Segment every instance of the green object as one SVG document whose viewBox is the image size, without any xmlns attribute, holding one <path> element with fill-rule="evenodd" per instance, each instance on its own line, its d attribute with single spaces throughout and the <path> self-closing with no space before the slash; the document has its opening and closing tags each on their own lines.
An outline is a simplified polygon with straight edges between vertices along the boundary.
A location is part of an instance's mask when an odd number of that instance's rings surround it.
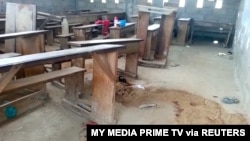
<svg viewBox="0 0 250 141">
<path fill-rule="evenodd" d="M 16 109 L 14 106 L 9 106 L 5 108 L 4 107 L 4 112 L 5 116 L 9 119 L 16 117 L 17 110 Z"/>
</svg>

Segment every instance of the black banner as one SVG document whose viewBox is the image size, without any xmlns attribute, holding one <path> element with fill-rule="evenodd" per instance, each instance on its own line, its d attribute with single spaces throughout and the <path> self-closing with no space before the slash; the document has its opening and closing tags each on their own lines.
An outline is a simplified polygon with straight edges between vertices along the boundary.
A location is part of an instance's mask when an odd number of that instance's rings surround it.
<svg viewBox="0 0 250 141">
<path fill-rule="evenodd" d="M 128 139 L 141 139 L 145 138 L 156 139 L 165 139 L 169 137 L 249 137 L 250 127 L 249 125 L 88 125 L 87 128 L 87 139 L 88 141 L 92 141 L 105 138 L 109 140 L 109 141 L 123 138 Z"/>
</svg>

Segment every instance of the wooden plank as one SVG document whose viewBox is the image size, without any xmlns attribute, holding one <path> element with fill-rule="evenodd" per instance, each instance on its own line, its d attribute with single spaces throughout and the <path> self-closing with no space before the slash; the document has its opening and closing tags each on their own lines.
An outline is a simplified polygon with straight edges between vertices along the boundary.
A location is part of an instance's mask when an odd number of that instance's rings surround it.
<svg viewBox="0 0 250 141">
<path fill-rule="evenodd" d="M 136 30 L 137 28 L 136 34 L 136 38 L 143 39 L 142 43 L 141 41 L 140 44 L 139 53 L 139 57 L 142 57 L 143 56 L 146 43 L 147 31 L 148 26 L 149 22 L 150 14 L 146 12 L 143 12 L 139 11 L 139 18 L 137 26 Z"/>
<path fill-rule="evenodd" d="M 26 55 L 10 58 L 1 59 L 0 64 L 0 70 L 3 70 L 1 71 L 8 69 L 12 66 L 18 64 L 23 64 L 24 67 L 28 66 L 45 64 L 47 63 L 58 62 L 67 60 L 71 59 L 75 59 L 80 57 L 89 56 L 91 52 L 95 52 L 99 53 L 104 52 L 102 53 L 113 51 L 117 51 L 127 48 L 123 45 L 107 44 L 100 44 L 102 45 L 91 46 L 83 48 L 79 48 L 67 49 L 63 50 L 46 52 L 34 54 Z"/>
<path fill-rule="evenodd" d="M 126 43 L 137 42 L 141 42 L 142 40 L 143 39 L 131 38 L 122 38 L 118 39 L 111 39 L 99 40 L 95 40 L 79 41 L 72 41 L 68 43 L 71 46 L 82 47 L 95 45 L 104 44 L 121 44 Z"/>
<path fill-rule="evenodd" d="M 22 54 L 12 52 L 8 53 L 0 54 L 0 59 L 13 57 L 20 56 Z"/>
<path fill-rule="evenodd" d="M 141 12 L 145 12 L 158 14 L 165 15 L 170 15 L 177 11 L 178 8 L 174 7 L 166 7 L 162 8 L 150 6 L 142 5 L 138 5 L 138 10 Z"/>
<path fill-rule="evenodd" d="M 3 92 L 7 92 L 12 91 L 23 88 L 30 86 L 34 86 L 40 84 L 49 82 L 66 76 L 71 75 L 75 73 L 87 71 L 85 69 L 81 68 L 73 67 L 69 67 L 71 68 L 67 68 L 60 70 L 51 72 L 38 75 L 34 76 L 32 76 L 16 80 L 11 82 L 7 85 L 3 91 Z M 0 94 L 1 96 L 3 93 Z"/>
<path fill-rule="evenodd" d="M 24 37 L 33 36 L 41 34 L 48 32 L 48 30 L 38 30 L 34 31 L 26 31 L 13 33 L 1 34 L 0 35 L 0 40 L 4 40 L 14 38 L 20 37 Z"/>
<path fill-rule="evenodd" d="M 16 4 L 12 3 L 6 3 L 6 11 L 5 28 L 5 33 L 15 33 L 16 31 L 16 14 L 15 10 L 16 8 Z M 15 44 L 15 39 L 10 39 L 5 41 L 5 45 L 4 52 L 14 52 L 16 51 L 15 47 L 16 43 Z M 0 38 L 1 40 L 1 36 L 0 34 Z"/>
<path fill-rule="evenodd" d="M 30 112 L 35 109 L 43 105 L 44 104 L 47 97 L 47 94 L 45 90 L 42 90 L 40 91 L 26 95 L 24 95 L 21 93 L 13 93 L 4 97 L 0 98 L 0 102 L 6 101 L 10 101 L 9 102 L 5 104 L 0 106 L 1 107 L 0 110 L 3 111 L 6 107 L 11 106 L 15 107 L 17 111 L 16 115 L 14 119 L 19 117 L 25 113 L 28 112 Z M 6 118 L 6 117 L 4 114 L 4 112 L 0 112 L 0 123 L 4 123 L 11 120 L 11 119 Z M 23 97 L 20 97 L 21 96 Z"/>
<path fill-rule="evenodd" d="M 102 26 L 102 24 L 89 24 L 91 25 L 86 25 L 73 27 L 73 29 L 86 29 L 95 27 Z"/>
<path fill-rule="evenodd" d="M 16 30 L 15 32 L 32 31 L 36 30 L 36 15 L 37 11 L 36 9 L 36 5 L 28 4 L 16 4 L 16 10 L 15 8 L 16 16 L 16 21 L 15 19 L 16 23 Z"/>
<path fill-rule="evenodd" d="M 115 91 L 116 93 L 115 85 L 116 81 L 109 78 L 108 74 L 104 72 L 103 67 L 101 67 L 97 60 L 94 57 L 93 62 L 93 89 L 92 98 L 91 117 L 94 121 L 101 124 L 104 123 L 114 123 L 115 121 L 114 117 L 115 107 Z M 99 53 L 97 54 L 101 59 L 105 61 L 104 63 L 108 66 L 109 66 L 112 72 L 113 76 L 116 76 L 117 72 L 118 54 L 117 52 L 111 52 L 109 53 L 103 54 Z"/>
</svg>

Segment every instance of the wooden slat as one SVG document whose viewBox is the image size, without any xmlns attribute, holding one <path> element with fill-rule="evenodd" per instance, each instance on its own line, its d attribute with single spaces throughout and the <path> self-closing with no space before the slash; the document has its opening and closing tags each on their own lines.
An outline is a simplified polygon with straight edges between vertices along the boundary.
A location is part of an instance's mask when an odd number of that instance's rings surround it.
<svg viewBox="0 0 250 141">
<path fill-rule="evenodd" d="M 81 26 L 73 27 L 73 29 L 83 29 L 95 27 L 102 26 L 102 24 L 89 24 L 91 25 L 87 25 Z"/>
<path fill-rule="evenodd" d="M 68 44 L 72 46 L 81 47 L 93 45 L 104 44 L 119 44 L 126 43 L 137 42 L 142 41 L 142 39 L 132 38 L 122 38 L 118 39 L 111 39 L 99 40 L 95 40 L 79 41 L 72 41 L 68 43 Z"/>
<path fill-rule="evenodd" d="M 118 27 L 120 26 L 115 27 L 115 26 L 110 27 L 110 29 L 118 29 L 127 28 L 135 25 L 137 23 L 125 23 L 127 24 L 123 27 Z"/>
<path fill-rule="evenodd" d="M 82 72 L 86 71 L 85 69 L 76 67 L 69 67 L 71 68 L 67 68 L 57 71 L 55 71 L 38 75 L 24 78 L 23 79 L 19 79 L 15 81 L 10 82 L 9 85 L 7 85 L 3 91 L 4 92 L 12 91 L 15 90 L 30 86 L 38 85 L 39 84 L 46 83 L 50 81 L 70 75 L 78 72 Z"/>
<path fill-rule="evenodd" d="M 0 40 L 11 39 L 12 38 L 23 37 L 28 36 L 32 36 L 48 32 L 48 30 L 38 30 L 36 31 L 32 31 L 18 32 L 14 33 L 0 34 Z"/>
</svg>

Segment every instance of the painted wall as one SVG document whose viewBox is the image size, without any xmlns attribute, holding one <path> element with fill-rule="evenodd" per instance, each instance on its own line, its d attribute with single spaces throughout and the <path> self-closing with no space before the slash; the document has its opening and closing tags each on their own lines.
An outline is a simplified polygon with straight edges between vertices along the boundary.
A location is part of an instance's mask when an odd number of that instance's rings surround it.
<svg viewBox="0 0 250 141">
<path fill-rule="evenodd" d="M 249 6 L 250 8 L 250 1 L 248 0 L 242 0 L 239 11 L 238 18 L 236 25 L 236 32 L 234 40 L 234 53 L 236 68 L 236 78 L 240 87 L 241 93 L 243 97 L 244 101 L 243 100 L 245 107 L 244 105 L 245 111 L 249 113 L 249 118 L 250 116 L 250 109 L 249 111 L 250 103 L 250 19 L 249 15 L 250 11 Z"/>
</svg>

